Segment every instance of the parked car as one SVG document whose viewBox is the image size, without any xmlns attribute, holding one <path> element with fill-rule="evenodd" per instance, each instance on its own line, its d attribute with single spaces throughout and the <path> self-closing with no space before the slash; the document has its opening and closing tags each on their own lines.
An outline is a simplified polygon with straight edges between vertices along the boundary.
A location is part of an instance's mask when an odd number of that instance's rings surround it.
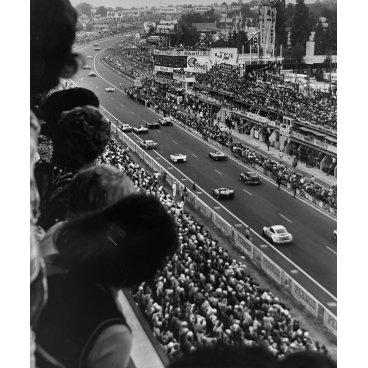
<svg viewBox="0 0 368 368">
<path fill-rule="evenodd" d="M 109 87 L 105 88 L 105 91 L 108 92 L 114 92 L 115 90 L 116 89 L 112 87 Z"/>
<path fill-rule="evenodd" d="M 169 126 L 173 125 L 173 122 L 171 117 L 163 117 L 158 120 L 159 124 L 167 126 Z"/>
<path fill-rule="evenodd" d="M 292 243 L 293 238 L 292 234 L 289 233 L 284 226 L 280 225 L 272 225 L 274 226 L 267 227 L 263 227 L 263 235 L 270 239 L 271 243 L 280 244 Z"/>
<path fill-rule="evenodd" d="M 88 65 L 84 65 L 83 68 L 84 69 L 90 69 L 92 68 Z"/>
<path fill-rule="evenodd" d="M 240 173 L 240 180 L 246 183 L 247 184 L 260 184 L 261 182 L 261 180 L 258 174 L 252 171 L 248 171 L 250 172 Z"/>
<path fill-rule="evenodd" d="M 223 153 L 219 151 L 215 151 L 217 152 L 211 152 L 209 153 L 209 157 L 216 161 L 221 160 L 228 160 L 228 156 Z"/>
<path fill-rule="evenodd" d="M 226 198 L 234 198 L 235 194 L 235 190 L 233 190 L 223 187 L 219 187 L 221 188 L 214 188 L 212 189 L 212 193 L 217 199 Z"/>
<path fill-rule="evenodd" d="M 186 162 L 187 160 L 187 156 L 180 153 L 178 154 L 176 154 L 170 155 L 170 160 L 177 163 L 178 162 Z"/>
<path fill-rule="evenodd" d="M 126 124 L 122 124 L 120 128 L 121 131 L 126 132 L 132 132 L 132 127 L 130 125 Z"/>
<path fill-rule="evenodd" d="M 96 77 L 96 73 L 92 71 L 91 72 L 90 71 L 88 75 L 91 77 Z"/>
<path fill-rule="evenodd" d="M 158 129 L 160 128 L 160 124 L 157 122 L 147 122 L 146 125 L 147 128 L 150 129 Z"/>
<path fill-rule="evenodd" d="M 142 125 L 141 126 L 137 128 L 138 127 L 133 127 L 133 132 L 137 134 L 144 134 L 148 133 L 148 128 L 147 128 Z"/>
<path fill-rule="evenodd" d="M 139 145 L 143 148 L 148 149 L 152 149 L 157 148 L 158 145 L 159 144 L 151 140 L 145 140 L 141 142 L 139 142 Z"/>
</svg>

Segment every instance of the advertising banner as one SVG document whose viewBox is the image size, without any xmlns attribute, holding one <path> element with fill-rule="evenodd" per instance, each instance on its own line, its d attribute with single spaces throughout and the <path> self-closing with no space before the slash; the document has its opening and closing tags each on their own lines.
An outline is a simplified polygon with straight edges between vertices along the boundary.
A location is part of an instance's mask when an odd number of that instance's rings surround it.
<svg viewBox="0 0 368 368">
<path fill-rule="evenodd" d="M 254 261 L 261 265 L 262 261 L 262 252 L 255 246 L 253 246 L 253 253 L 252 257 Z"/>
<path fill-rule="evenodd" d="M 326 308 L 324 311 L 323 321 L 325 326 L 336 336 L 337 336 L 337 317 L 329 311 Z"/>
<path fill-rule="evenodd" d="M 281 283 L 281 270 L 270 258 L 263 254 L 262 257 L 262 261 L 261 265 L 264 270 L 274 279 L 279 283 Z"/>
<path fill-rule="evenodd" d="M 214 221 L 215 225 L 219 228 L 224 232 L 230 235 L 231 235 L 232 231 L 231 230 L 231 226 L 219 216 L 216 214 L 214 214 Z"/>
<path fill-rule="evenodd" d="M 313 64 L 314 62 L 314 52 L 315 42 L 307 41 L 306 44 L 306 50 L 305 63 L 308 64 Z"/>
<path fill-rule="evenodd" d="M 288 274 L 282 270 L 281 273 L 281 283 L 284 288 L 288 290 L 289 293 L 291 293 L 291 286 L 292 280 Z"/>
<path fill-rule="evenodd" d="M 211 67 L 209 55 L 205 55 L 207 56 L 189 56 L 187 62 L 187 66 L 186 71 L 195 72 L 207 72 Z"/>
<path fill-rule="evenodd" d="M 195 204 L 200 211 L 206 215 L 207 213 L 207 205 L 201 200 L 197 197 L 195 197 Z"/>
<path fill-rule="evenodd" d="M 136 149 L 137 154 L 138 152 L 139 157 L 143 159 L 144 152 L 142 148 L 141 150 L 141 148 L 137 146 Z"/>
<path fill-rule="evenodd" d="M 187 66 L 187 57 L 177 57 L 163 56 L 159 56 L 155 55 L 154 58 L 154 62 L 155 66 L 161 66 L 175 68 L 186 68 Z"/>
<path fill-rule="evenodd" d="M 154 160 L 152 160 L 152 165 L 153 169 L 157 171 L 159 174 L 160 176 L 162 172 L 161 169 L 161 165 L 160 165 Z"/>
<path fill-rule="evenodd" d="M 176 19 L 174 20 L 160 20 L 159 26 L 160 25 L 177 25 L 178 21 Z"/>
<path fill-rule="evenodd" d="M 227 63 L 228 64 L 236 64 L 237 62 L 238 51 L 237 48 L 229 48 L 223 47 L 225 48 L 211 48 L 210 53 L 210 59 L 212 63 L 217 64 Z"/>
<path fill-rule="evenodd" d="M 250 257 L 252 257 L 252 245 L 249 240 L 245 238 L 246 237 L 239 232 L 240 231 L 234 230 L 235 236 L 235 242 L 241 249 L 243 251 Z"/>
<path fill-rule="evenodd" d="M 175 56 L 205 56 L 209 57 L 209 51 L 186 51 L 166 50 L 156 50 L 158 49 L 154 50 L 154 55 L 158 55 Z"/>
<path fill-rule="evenodd" d="M 171 72 L 173 72 L 173 68 L 161 66 L 155 66 L 155 71 Z"/>
<path fill-rule="evenodd" d="M 174 7 L 170 7 L 166 8 L 161 8 L 160 11 L 161 14 L 173 14 L 177 12 L 176 8 Z"/>
<path fill-rule="evenodd" d="M 144 161 L 150 166 L 152 166 L 152 158 L 146 153 L 144 153 Z"/>
<path fill-rule="evenodd" d="M 145 34 L 146 33 L 148 33 L 152 27 L 154 30 L 156 27 L 156 23 L 154 22 L 144 22 L 143 26 Z"/>
<path fill-rule="evenodd" d="M 318 311 L 318 303 L 316 299 L 296 282 L 293 279 L 291 287 L 291 294 L 309 310 L 316 317 L 317 317 Z"/>
<path fill-rule="evenodd" d="M 156 31 L 159 32 L 161 32 L 161 30 L 166 30 L 173 31 L 175 29 L 175 25 L 172 24 L 168 25 L 164 25 L 158 24 L 156 27 Z"/>
</svg>

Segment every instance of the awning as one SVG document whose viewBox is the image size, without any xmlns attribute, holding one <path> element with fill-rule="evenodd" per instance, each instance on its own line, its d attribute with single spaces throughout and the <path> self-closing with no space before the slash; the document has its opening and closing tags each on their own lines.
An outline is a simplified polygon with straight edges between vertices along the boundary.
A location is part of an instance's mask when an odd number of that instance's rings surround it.
<svg viewBox="0 0 368 368">
<path fill-rule="evenodd" d="M 321 137 L 323 137 L 327 134 L 320 132 L 316 131 L 306 127 L 296 127 L 296 129 L 299 129 L 303 131 L 309 132 L 315 135 L 317 135 Z"/>
<path fill-rule="evenodd" d="M 317 135 L 321 137 L 325 137 L 327 135 L 324 133 L 320 132 L 312 130 L 311 129 L 312 134 L 313 134 Z"/>
<path fill-rule="evenodd" d="M 295 129 L 299 129 L 304 131 L 311 132 L 312 130 L 308 128 L 304 127 L 298 127 Z"/>
</svg>

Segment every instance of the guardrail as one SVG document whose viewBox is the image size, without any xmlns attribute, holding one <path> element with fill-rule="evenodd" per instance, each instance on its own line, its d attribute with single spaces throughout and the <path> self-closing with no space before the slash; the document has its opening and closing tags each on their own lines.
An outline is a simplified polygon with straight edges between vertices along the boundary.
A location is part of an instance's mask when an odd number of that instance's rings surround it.
<svg viewBox="0 0 368 368">
<path fill-rule="evenodd" d="M 313 315 L 319 320 L 337 337 L 337 316 L 330 311 L 289 275 L 267 256 L 249 240 L 235 228 L 220 216 L 203 201 L 196 196 L 191 190 L 187 188 L 188 196 L 186 200 L 193 204 L 195 208 L 211 220 L 214 225 L 230 238 L 237 248 L 254 263 L 261 268 L 297 300 Z M 180 190 L 184 190 L 184 185 L 180 182 L 171 174 L 167 172 L 162 166 L 112 123 L 111 128 L 112 132 L 118 135 L 120 139 L 147 164 L 161 175 L 166 171 L 166 181 L 171 185 L 176 181 Z M 193 129 L 188 129 L 194 133 L 199 134 Z"/>
</svg>

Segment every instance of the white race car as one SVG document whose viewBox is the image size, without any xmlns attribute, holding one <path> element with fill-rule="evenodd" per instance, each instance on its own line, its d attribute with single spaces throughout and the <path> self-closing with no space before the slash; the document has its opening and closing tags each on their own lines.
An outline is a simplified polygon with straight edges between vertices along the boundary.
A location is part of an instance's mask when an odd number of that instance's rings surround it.
<svg viewBox="0 0 368 368">
<path fill-rule="evenodd" d="M 337 240 L 337 229 L 333 230 L 333 239 L 336 240 Z"/>
<path fill-rule="evenodd" d="M 88 65 L 84 65 L 83 68 L 84 69 L 90 69 L 92 68 Z"/>
<path fill-rule="evenodd" d="M 270 239 L 271 243 L 280 244 L 282 244 L 291 243 L 293 239 L 293 236 L 288 232 L 284 226 L 280 225 L 272 225 L 274 226 L 267 227 L 263 227 L 263 235 L 264 235 Z"/>
<path fill-rule="evenodd" d="M 221 160 L 228 160 L 228 156 L 223 153 L 219 151 L 215 151 L 217 152 L 211 152 L 209 153 L 209 157 L 216 161 Z"/>
<path fill-rule="evenodd" d="M 120 128 L 121 131 L 126 132 L 132 132 L 132 127 L 128 124 L 122 124 Z"/>
<path fill-rule="evenodd" d="M 97 50 L 95 51 L 100 50 L 101 50 L 100 47 L 95 47 L 94 50 Z"/>
<path fill-rule="evenodd" d="M 92 71 L 91 72 L 90 71 L 88 75 L 92 77 L 96 77 L 96 73 Z"/>
<path fill-rule="evenodd" d="M 112 87 L 109 87 L 105 88 L 105 91 L 108 92 L 114 92 L 115 90 L 116 89 Z"/>
<path fill-rule="evenodd" d="M 135 127 L 133 127 L 133 132 L 137 134 L 144 134 L 148 133 L 148 128 L 147 128 L 142 125 L 139 128 Z"/>
<path fill-rule="evenodd" d="M 93 59 L 93 56 L 87 56 L 87 59 Z"/>
<path fill-rule="evenodd" d="M 170 160 L 174 162 L 186 162 L 187 160 L 187 156 L 179 153 L 180 154 L 176 154 L 170 155 Z"/>
</svg>

